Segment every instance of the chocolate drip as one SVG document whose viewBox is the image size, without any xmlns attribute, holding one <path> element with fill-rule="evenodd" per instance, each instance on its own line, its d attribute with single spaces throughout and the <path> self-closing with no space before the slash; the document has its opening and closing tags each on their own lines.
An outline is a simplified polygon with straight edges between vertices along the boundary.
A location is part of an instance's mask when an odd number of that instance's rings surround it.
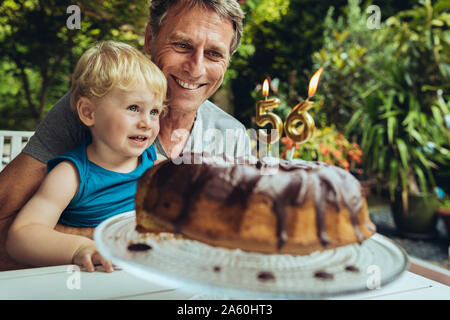
<svg viewBox="0 0 450 320">
<path fill-rule="evenodd" d="M 317 278 L 325 280 L 332 280 L 334 279 L 334 275 L 330 273 L 323 271 L 318 271 L 314 273 L 314 276 Z"/>
<path fill-rule="evenodd" d="M 133 243 L 135 244 L 131 244 L 128 246 L 128 250 L 133 251 L 146 251 L 152 249 L 152 247 L 151 246 L 144 243 Z"/>
<path fill-rule="evenodd" d="M 238 202 L 243 208 L 247 208 L 249 198 L 258 182 L 259 182 L 262 176 L 253 171 L 247 170 L 246 174 L 242 171 L 246 167 L 242 166 L 235 166 L 233 172 L 233 176 L 236 182 L 233 191 L 229 195 L 226 201 L 230 203 L 234 203 Z"/>
<path fill-rule="evenodd" d="M 287 241 L 288 235 L 285 228 L 287 215 L 286 208 L 295 204 L 299 190 L 301 190 L 302 182 L 300 176 L 298 179 L 294 179 L 290 180 L 288 185 L 283 190 L 279 197 L 275 200 L 274 205 L 274 210 L 278 217 L 277 222 L 278 249 L 281 249 L 286 241 Z"/>
<path fill-rule="evenodd" d="M 264 282 L 271 281 L 275 281 L 276 278 L 275 277 L 273 273 L 268 271 L 262 271 L 258 273 L 258 278 L 259 280 Z"/>
<path fill-rule="evenodd" d="M 326 199 L 322 196 L 322 192 L 321 192 L 323 185 L 318 179 L 314 179 L 314 183 L 312 185 L 314 196 L 315 205 L 316 219 L 318 236 L 321 242 L 324 246 L 330 243 L 330 240 L 325 230 L 325 221 Z"/>
<path fill-rule="evenodd" d="M 175 228 L 177 232 L 181 232 L 180 231 L 185 219 L 188 215 L 192 200 L 194 195 L 198 194 L 199 191 L 202 190 L 203 186 L 217 176 L 216 175 L 212 168 L 203 164 L 199 165 L 194 165 L 193 175 L 191 179 L 191 184 L 183 191 L 184 197 L 184 203 L 182 211 L 179 217 L 174 221 Z"/>
<path fill-rule="evenodd" d="M 319 162 L 310 162 L 297 159 L 293 161 L 279 160 L 277 173 L 272 175 L 266 175 L 262 171 L 275 165 L 266 161 L 247 161 L 243 159 L 230 159 L 226 157 L 213 157 L 203 154 L 188 153 L 181 156 L 185 161 L 189 160 L 191 164 L 176 164 L 169 160 L 160 165 L 155 175 L 156 187 L 163 192 L 176 192 L 183 200 L 183 209 L 174 222 L 178 232 L 188 214 L 194 196 L 202 192 L 209 197 L 228 203 L 239 203 L 244 209 L 248 205 L 247 201 L 253 193 L 263 193 L 273 200 L 273 209 L 277 217 L 277 225 L 278 247 L 282 248 L 287 239 L 286 226 L 287 210 L 288 206 L 300 206 L 308 199 L 313 199 L 316 213 L 316 220 L 319 239 L 324 246 L 331 242 L 325 230 L 325 216 L 327 203 L 333 206 L 339 211 L 344 206 L 349 210 L 352 224 L 360 242 L 364 239 L 358 227 L 357 213 L 363 208 L 361 189 L 357 180 L 345 170 Z M 156 208 L 161 200 L 157 199 Z M 372 230 L 372 226 L 365 224 Z"/>
<path fill-rule="evenodd" d="M 346 266 L 345 269 L 346 271 L 351 272 L 358 273 L 360 272 L 359 268 L 355 267 L 357 266 L 349 265 L 351 266 Z"/>
<path fill-rule="evenodd" d="M 358 216 L 357 218 L 358 212 L 362 209 L 363 205 L 361 198 L 361 189 L 360 185 L 357 181 L 353 176 L 348 174 L 344 171 L 337 171 L 337 172 L 341 179 L 344 185 L 346 185 L 348 192 L 344 192 L 342 195 L 343 196 L 343 200 L 350 213 L 351 220 L 356 234 L 360 243 L 365 239 L 361 232 L 358 225 Z M 354 181 L 347 181 L 352 180 Z"/>
</svg>

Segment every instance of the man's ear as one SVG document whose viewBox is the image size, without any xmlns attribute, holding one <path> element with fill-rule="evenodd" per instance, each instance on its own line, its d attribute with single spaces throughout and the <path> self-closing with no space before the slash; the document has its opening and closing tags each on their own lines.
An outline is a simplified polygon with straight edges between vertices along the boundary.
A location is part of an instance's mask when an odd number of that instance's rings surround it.
<svg viewBox="0 0 450 320">
<path fill-rule="evenodd" d="M 145 38 L 144 49 L 147 54 L 151 55 L 152 38 L 152 30 L 150 24 L 151 23 L 147 23 L 145 34 Z"/>
<path fill-rule="evenodd" d="M 82 97 L 78 100 L 77 105 L 77 109 L 78 115 L 82 123 L 89 127 L 94 125 L 95 121 L 94 110 L 94 105 L 91 100 L 85 97 Z"/>
</svg>

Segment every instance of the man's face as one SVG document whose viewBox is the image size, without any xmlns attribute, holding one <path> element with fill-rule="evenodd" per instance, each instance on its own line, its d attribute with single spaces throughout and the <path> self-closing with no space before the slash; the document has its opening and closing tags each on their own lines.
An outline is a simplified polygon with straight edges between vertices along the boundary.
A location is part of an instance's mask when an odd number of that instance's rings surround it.
<svg viewBox="0 0 450 320">
<path fill-rule="evenodd" d="M 146 47 L 147 53 L 151 54 L 153 60 L 162 70 L 168 80 L 168 105 L 173 109 L 184 112 L 190 112 L 194 111 L 219 88 L 224 76 L 230 56 L 230 49 L 234 32 L 232 22 L 222 18 L 213 11 L 197 7 L 187 10 L 178 5 L 170 9 L 157 37 L 152 40 L 149 27 L 147 28 Z"/>
</svg>

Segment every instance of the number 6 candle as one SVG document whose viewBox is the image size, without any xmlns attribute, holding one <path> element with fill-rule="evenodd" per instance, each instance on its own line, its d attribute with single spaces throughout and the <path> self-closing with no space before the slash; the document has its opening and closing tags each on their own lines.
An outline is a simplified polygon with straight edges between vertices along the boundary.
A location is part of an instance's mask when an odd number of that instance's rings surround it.
<svg viewBox="0 0 450 320">
<path fill-rule="evenodd" d="M 292 160 L 295 148 L 295 143 L 304 143 L 308 141 L 312 136 L 314 132 L 315 124 L 314 120 L 310 114 L 307 111 L 313 107 L 313 103 L 309 101 L 309 100 L 316 92 L 320 76 L 324 68 L 320 68 L 313 76 L 310 80 L 309 84 L 308 93 L 308 98 L 304 101 L 299 102 L 293 109 L 286 119 L 284 127 L 285 132 L 288 137 L 294 141 L 294 145 L 291 150 L 290 157 Z M 302 124 L 298 128 L 297 126 L 298 122 Z"/>
</svg>

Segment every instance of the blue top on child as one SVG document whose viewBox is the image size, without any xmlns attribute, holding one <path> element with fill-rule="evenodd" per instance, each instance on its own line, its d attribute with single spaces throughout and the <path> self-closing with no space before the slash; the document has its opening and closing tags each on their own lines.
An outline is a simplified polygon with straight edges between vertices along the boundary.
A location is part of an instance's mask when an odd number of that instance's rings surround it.
<svg viewBox="0 0 450 320">
<path fill-rule="evenodd" d="M 85 141 L 80 147 L 52 159 L 47 162 L 47 169 L 49 173 L 58 163 L 67 160 L 72 162 L 76 165 L 80 179 L 80 184 L 78 192 L 61 215 L 59 221 L 59 223 L 77 227 L 95 227 L 109 217 L 125 212 L 134 210 L 135 206 L 135 197 L 137 189 L 137 180 L 148 169 L 152 166 L 157 157 L 155 148 L 153 144 L 142 153 L 140 162 L 137 168 L 129 173 L 121 173 L 108 170 L 101 167 L 88 160 L 86 153 L 86 147 L 88 143 Z"/>
</svg>

